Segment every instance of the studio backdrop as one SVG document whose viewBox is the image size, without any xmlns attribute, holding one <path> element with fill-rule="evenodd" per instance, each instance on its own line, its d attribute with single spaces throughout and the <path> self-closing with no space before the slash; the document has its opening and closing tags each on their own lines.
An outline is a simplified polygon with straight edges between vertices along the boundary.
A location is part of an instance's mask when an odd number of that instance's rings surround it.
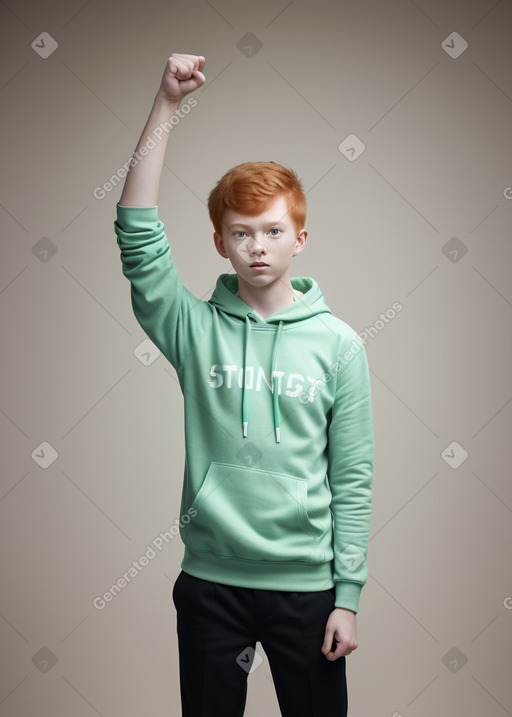
<svg viewBox="0 0 512 717">
<path fill-rule="evenodd" d="M 1 323 L 0 426 L 2 463 L 0 493 L 0 712 L 3 717 L 139 717 L 180 715 L 176 614 L 171 595 L 184 550 L 178 533 L 184 461 L 183 404 L 176 373 L 135 321 L 112 225 L 127 166 L 148 115 L 168 57 L 173 51 L 204 55 L 206 84 L 184 101 L 170 134 L 158 205 L 183 283 L 200 298 L 209 299 L 218 274 L 232 269 L 215 251 L 206 204 L 208 193 L 228 168 L 248 160 L 271 160 L 297 170 L 308 200 L 308 246 L 292 263 L 292 274 L 316 278 L 332 311 L 362 335 L 369 360 L 375 423 L 375 472 L 367 580 L 357 618 L 359 647 L 347 660 L 350 717 L 505 717 L 512 714 L 512 484 L 511 478 L 512 356 L 512 3 L 508 0 L 289 0 L 69 1 L 3 0 L 0 4 L 1 54 L 0 319 Z M 248 681 L 247 717 L 280 715 L 268 661 L 260 644 Z"/>
</svg>

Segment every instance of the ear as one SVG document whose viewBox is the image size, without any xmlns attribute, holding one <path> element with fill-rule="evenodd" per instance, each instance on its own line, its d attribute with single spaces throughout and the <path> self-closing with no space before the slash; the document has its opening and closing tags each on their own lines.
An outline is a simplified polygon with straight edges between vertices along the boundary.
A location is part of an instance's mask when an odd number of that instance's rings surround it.
<svg viewBox="0 0 512 717">
<path fill-rule="evenodd" d="M 305 247 L 308 237 L 308 233 L 306 229 L 302 229 L 297 236 L 296 240 L 296 244 L 292 256 L 295 256 L 303 251 Z"/>
<path fill-rule="evenodd" d="M 221 234 L 215 231 L 213 234 L 213 238 L 215 246 L 219 254 L 224 258 L 229 258 L 225 248 L 223 239 Z"/>
</svg>

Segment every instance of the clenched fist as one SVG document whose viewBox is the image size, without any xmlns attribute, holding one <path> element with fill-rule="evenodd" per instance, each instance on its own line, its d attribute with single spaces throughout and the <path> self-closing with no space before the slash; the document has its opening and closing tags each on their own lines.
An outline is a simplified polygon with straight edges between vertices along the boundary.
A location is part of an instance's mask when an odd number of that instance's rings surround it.
<svg viewBox="0 0 512 717">
<path fill-rule="evenodd" d="M 204 84 L 206 80 L 202 72 L 205 64 L 205 57 L 187 54 L 173 53 L 168 59 L 158 92 L 162 96 L 168 101 L 180 103 L 184 96 L 194 91 Z"/>
</svg>

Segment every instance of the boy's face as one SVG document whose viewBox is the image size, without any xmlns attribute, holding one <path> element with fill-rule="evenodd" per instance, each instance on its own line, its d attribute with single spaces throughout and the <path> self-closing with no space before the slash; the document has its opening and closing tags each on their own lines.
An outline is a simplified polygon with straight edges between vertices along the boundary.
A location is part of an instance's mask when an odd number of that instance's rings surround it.
<svg viewBox="0 0 512 717">
<path fill-rule="evenodd" d="M 265 287 L 277 281 L 289 281 L 291 259 L 304 249 L 307 239 L 307 232 L 305 228 L 298 232 L 288 213 L 287 202 L 285 196 L 279 196 L 266 211 L 256 216 L 247 216 L 228 209 L 224 215 L 221 234 L 214 232 L 214 242 L 219 254 L 230 261 L 241 282 L 247 283 L 255 287 Z"/>
</svg>

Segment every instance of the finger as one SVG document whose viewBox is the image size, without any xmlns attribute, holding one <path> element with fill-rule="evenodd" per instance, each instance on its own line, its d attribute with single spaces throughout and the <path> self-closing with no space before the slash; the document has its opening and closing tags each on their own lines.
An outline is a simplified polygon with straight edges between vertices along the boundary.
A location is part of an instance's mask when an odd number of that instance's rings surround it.
<svg viewBox="0 0 512 717">
<path fill-rule="evenodd" d="M 169 70 L 178 80 L 183 81 L 191 78 L 194 74 L 197 71 L 201 73 L 200 80 L 202 85 L 206 80 L 201 72 L 203 69 L 205 64 L 205 60 L 204 56 L 186 55 L 185 54 L 173 53 L 170 57 L 168 62 Z"/>
<path fill-rule="evenodd" d="M 201 83 L 202 84 L 206 82 L 206 79 L 203 73 L 197 70 L 194 70 L 192 74 L 193 77 L 198 79 Z"/>
<path fill-rule="evenodd" d="M 331 651 L 334 637 L 334 631 L 332 628 L 326 627 L 325 631 L 324 640 L 321 649 L 322 653 L 327 656 Z"/>
<path fill-rule="evenodd" d="M 178 65 L 175 73 L 176 78 L 181 81 L 190 79 L 194 71 L 193 66 L 188 63 L 187 64 L 183 63 L 183 64 Z"/>
<path fill-rule="evenodd" d="M 325 655 L 326 659 L 330 661 L 334 661 L 338 659 L 343 656 L 349 656 L 353 650 L 353 649 L 347 646 L 340 642 L 336 644 L 336 649 L 333 651 Z"/>
<path fill-rule="evenodd" d="M 184 62 L 191 63 L 194 69 L 202 70 L 204 66 L 205 62 L 204 56 L 200 56 L 188 54 L 176 53 L 172 53 L 171 57 L 175 60 L 183 60 Z"/>
<path fill-rule="evenodd" d="M 191 58 L 193 61 L 193 65 L 192 67 L 193 73 L 197 71 L 201 73 L 204 68 L 205 62 L 205 58 L 202 56 L 197 56 L 199 57 Z"/>
<path fill-rule="evenodd" d="M 194 63 L 189 60 L 185 60 L 182 56 L 178 58 L 171 56 L 168 63 L 170 72 L 174 76 L 179 80 L 185 80 L 190 79 L 194 70 Z"/>
</svg>

